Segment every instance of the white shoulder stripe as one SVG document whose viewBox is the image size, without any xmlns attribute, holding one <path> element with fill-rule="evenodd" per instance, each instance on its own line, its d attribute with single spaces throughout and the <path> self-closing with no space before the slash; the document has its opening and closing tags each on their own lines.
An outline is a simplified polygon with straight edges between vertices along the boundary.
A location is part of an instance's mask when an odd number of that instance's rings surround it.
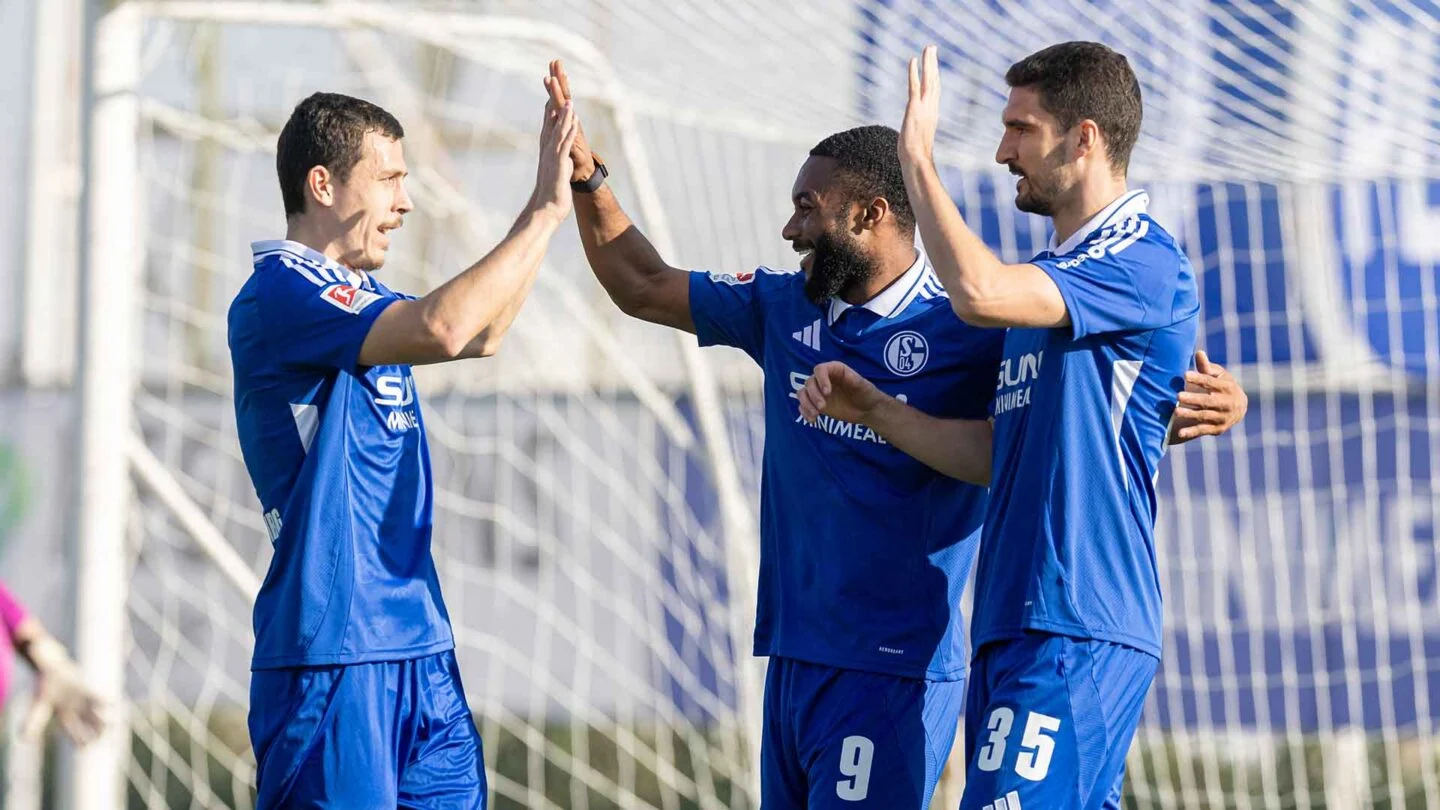
<svg viewBox="0 0 1440 810">
<path fill-rule="evenodd" d="M 276 249 L 254 254 L 253 257 L 253 264 L 257 265 L 261 263 L 264 259 L 276 256 L 285 255 L 295 255 L 283 249 Z"/>
<path fill-rule="evenodd" d="M 348 279 L 344 277 L 335 269 L 289 251 L 280 250 L 264 254 L 257 255 L 256 262 L 257 266 L 260 259 L 271 256 L 275 256 L 287 267 L 299 273 L 312 283 L 323 287 L 338 283 L 349 283 Z"/>
<path fill-rule="evenodd" d="M 1139 221 L 1138 217 L 1132 217 L 1110 226 L 1105 227 L 1099 232 L 1097 240 L 1087 251 L 1096 258 L 1106 252 L 1114 252 L 1113 246 L 1125 238 L 1136 228 Z"/>
<path fill-rule="evenodd" d="M 283 247 L 254 254 L 253 260 L 256 267 L 266 258 L 277 257 L 286 266 L 299 272 L 313 283 L 323 287 L 335 283 L 348 283 L 348 279 L 336 269 Z"/>
<path fill-rule="evenodd" d="M 327 282 L 323 281 L 314 274 L 311 269 L 306 267 L 305 263 L 300 261 L 295 261 L 291 255 L 282 255 L 278 257 L 284 265 L 295 271 L 317 286 L 323 287 L 327 286 Z"/>
<path fill-rule="evenodd" d="M 330 283 L 341 281 L 338 274 L 333 270 L 322 265 L 303 258 L 299 260 Z"/>
<path fill-rule="evenodd" d="M 949 297 L 933 272 L 927 272 L 920 286 L 919 295 L 923 300 L 927 300 L 937 297 Z"/>
<path fill-rule="evenodd" d="M 1112 255 L 1117 254 L 1143 237 L 1148 231 L 1148 222 L 1144 219 L 1137 217 L 1132 221 L 1138 224 L 1131 227 L 1131 232 L 1110 248 L 1109 251 Z"/>
</svg>

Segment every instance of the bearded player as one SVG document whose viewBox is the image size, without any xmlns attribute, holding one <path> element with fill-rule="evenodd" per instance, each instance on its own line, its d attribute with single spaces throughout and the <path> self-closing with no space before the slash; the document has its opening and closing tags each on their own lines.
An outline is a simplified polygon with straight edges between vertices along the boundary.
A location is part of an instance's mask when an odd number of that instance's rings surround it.
<svg viewBox="0 0 1440 810">
<path fill-rule="evenodd" d="M 986 501 L 984 483 L 989 457 L 914 459 L 862 424 L 826 418 L 809 425 L 798 416 L 797 395 L 817 362 L 840 361 L 853 365 L 894 396 L 936 416 L 940 429 L 959 433 L 938 442 L 968 441 L 984 431 L 1004 332 L 967 325 L 956 317 L 928 260 L 915 248 L 915 222 L 897 156 L 898 134 L 888 127 L 868 126 L 833 134 L 810 151 L 791 189 L 794 212 L 780 233 L 801 256 L 801 273 L 767 268 L 736 274 L 689 272 L 668 265 L 625 214 L 605 181 L 609 172 L 579 136 L 574 147 L 577 221 L 590 265 L 615 304 L 634 317 L 695 333 L 703 345 L 725 344 L 745 350 L 764 370 L 766 436 L 763 462 L 760 577 L 754 652 L 770 658 L 764 700 L 760 803 L 766 808 L 927 808 L 957 727 L 968 661 L 958 600 L 973 563 Z M 552 104 L 569 101 L 568 81 L 558 63 L 552 65 Z"/>
<path fill-rule="evenodd" d="M 956 314 L 972 325 L 1007 329 L 993 406 L 993 451 L 988 421 L 971 422 L 964 437 L 937 446 L 940 437 L 960 436 L 960 426 L 936 427 L 934 418 L 891 398 L 843 363 L 820 367 L 801 395 L 803 413 L 854 419 L 920 456 L 943 454 L 959 467 L 981 468 L 993 483 L 976 573 L 973 631 L 975 651 L 966 710 L 967 777 L 962 809 L 1119 808 L 1125 759 L 1161 654 L 1161 601 L 1153 535 L 1158 467 L 1176 418 L 1183 420 L 1182 438 L 1216 431 L 1218 414 L 1202 413 L 1222 384 L 1199 354 L 1200 373 L 1188 370 L 1197 332 L 1199 306 L 1194 272 L 1177 243 L 1146 211 L 1147 195 L 1127 188 L 1126 173 L 1142 112 L 1139 84 L 1125 57 L 1098 43 L 1068 42 L 1039 51 L 1012 66 L 1005 77 L 1011 89 L 996 159 L 1018 176 L 1016 207 L 1053 219 L 1051 245 L 1026 264 L 1005 265 L 969 230 L 940 181 L 932 156 L 939 106 L 939 63 L 933 45 L 911 66 L 910 93 L 899 155 L 919 227 Z"/>
</svg>

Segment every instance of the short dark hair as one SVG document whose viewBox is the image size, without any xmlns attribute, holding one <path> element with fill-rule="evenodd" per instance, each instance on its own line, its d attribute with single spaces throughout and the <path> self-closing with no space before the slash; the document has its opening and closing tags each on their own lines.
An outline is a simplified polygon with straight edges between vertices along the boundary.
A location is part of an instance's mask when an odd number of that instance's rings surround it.
<svg viewBox="0 0 1440 810">
<path fill-rule="evenodd" d="M 863 197 L 865 203 L 876 197 L 883 197 L 888 201 L 897 225 L 904 230 L 913 230 L 915 219 L 905 186 L 898 155 L 898 131 L 883 125 L 866 125 L 833 134 L 823 140 L 810 151 L 810 156 L 834 159 L 846 190 L 855 201 Z"/>
<path fill-rule="evenodd" d="M 1104 137 L 1112 167 L 1123 175 L 1128 168 L 1131 152 L 1139 134 L 1143 112 L 1140 85 L 1125 56 L 1100 43 L 1077 41 L 1053 45 L 1030 55 L 1012 65 L 1006 73 L 1006 82 L 1011 88 L 1032 87 L 1037 89 L 1042 107 L 1058 119 L 1062 129 L 1068 130 L 1085 119 L 1093 120 Z"/>
<path fill-rule="evenodd" d="M 336 93 L 316 92 L 296 106 L 280 133 L 277 145 L 276 166 L 287 218 L 304 212 L 306 179 L 313 166 L 324 166 L 342 183 L 363 156 L 362 148 L 367 133 L 374 131 L 394 141 L 404 137 L 404 130 L 398 120 L 383 108 L 362 99 Z"/>
</svg>

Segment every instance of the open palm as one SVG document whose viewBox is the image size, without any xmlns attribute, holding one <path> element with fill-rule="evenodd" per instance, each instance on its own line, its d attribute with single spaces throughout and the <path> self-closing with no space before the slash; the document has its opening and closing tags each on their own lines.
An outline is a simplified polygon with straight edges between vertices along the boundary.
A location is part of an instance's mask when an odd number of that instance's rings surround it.
<svg viewBox="0 0 1440 810">
<path fill-rule="evenodd" d="M 909 97 L 900 133 L 900 159 L 905 163 L 929 162 L 933 160 L 933 151 L 939 119 L 939 106 L 941 90 L 937 48 L 933 44 L 925 47 L 919 60 L 912 58 L 909 63 Z"/>
</svg>

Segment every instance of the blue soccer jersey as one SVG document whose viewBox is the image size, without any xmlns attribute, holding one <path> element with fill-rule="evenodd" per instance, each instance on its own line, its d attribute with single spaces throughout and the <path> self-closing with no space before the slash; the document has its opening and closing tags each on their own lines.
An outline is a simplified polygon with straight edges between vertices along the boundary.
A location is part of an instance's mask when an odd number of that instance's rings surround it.
<svg viewBox="0 0 1440 810">
<path fill-rule="evenodd" d="M 1161 598 L 1153 538 L 1156 498 L 1154 485 L 1170 421 L 1195 345 L 1198 317 L 1196 281 L 1190 265 L 1174 239 L 1147 215 L 1148 195 L 1136 190 L 1113 202 L 1065 242 L 1032 260 L 1058 285 L 1072 323 L 1067 329 L 1008 329 L 993 403 L 994 451 L 991 497 L 978 564 L 972 629 L 976 646 L 1037 631 L 1121 643 L 1159 657 L 1161 646 Z"/>
<path fill-rule="evenodd" d="M 763 269 L 737 275 L 692 273 L 689 290 L 691 313 L 702 345 L 728 344 L 744 350 L 764 369 L 765 429 L 761 508 L 761 557 L 754 653 L 779 656 L 835 667 L 932 680 L 963 679 L 968 659 L 958 601 L 973 564 L 986 501 L 986 490 L 945 477 L 890 445 L 868 428 L 822 417 L 815 426 L 801 420 L 796 394 L 819 362 L 842 360 L 885 391 L 930 414 L 950 418 L 986 417 L 1003 333 L 970 327 L 959 321 L 923 255 L 905 274 L 864 306 L 852 307 L 833 299 L 820 306 L 806 299 L 804 274 Z"/>
<path fill-rule="evenodd" d="M 452 649 L 453 641 L 431 554 L 432 492 L 429 456 L 415 388 L 409 365 L 360 367 L 357 356 L 371 326 L 387 305 L 402 298 L 368 275 L 350 271 L 308 247 L 287 240 L 254 243 L 254 271 L 230 306 L 229 327 L 238 432 L 244 459 L 259 498 L 275 552 L 254 609 L 254 669 L 347 664 L 413 658 Z"/>
</svg>

